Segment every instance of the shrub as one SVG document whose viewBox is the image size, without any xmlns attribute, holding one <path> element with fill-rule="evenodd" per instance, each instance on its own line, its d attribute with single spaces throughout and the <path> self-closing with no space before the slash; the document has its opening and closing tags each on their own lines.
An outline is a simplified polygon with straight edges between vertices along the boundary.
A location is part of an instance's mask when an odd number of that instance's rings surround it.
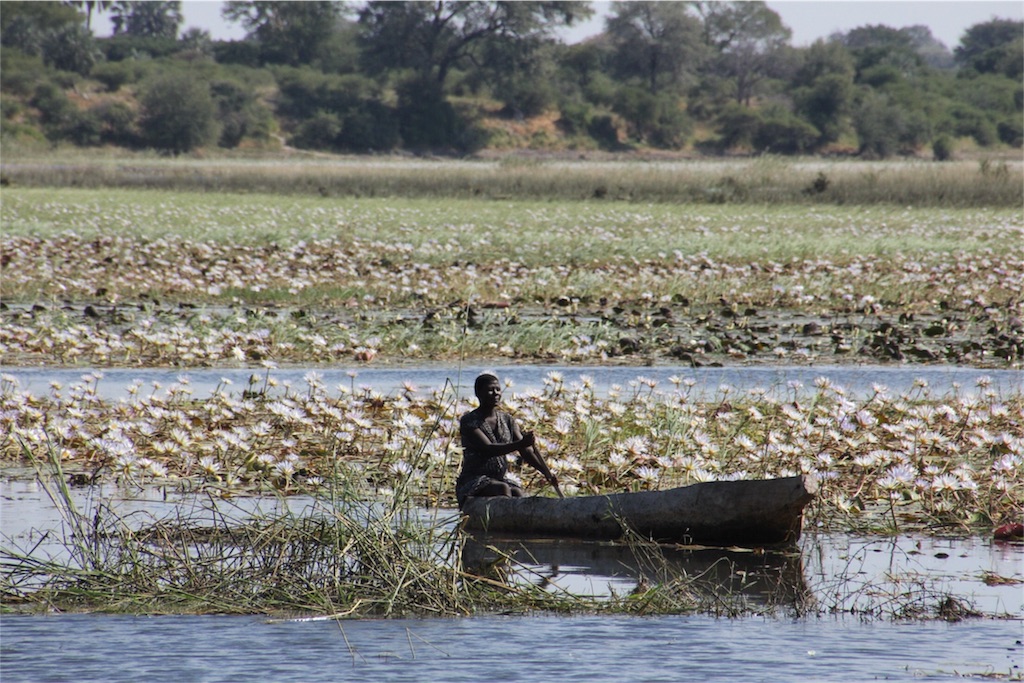
<svg viewBox="0 0 1024 683">
<path fill-rule="evenodd" d="M 357 152 L 374 151 L 386 151 L 395 148 L 400 142 L 399 125 L 394 111 L 379 101 L 362 101 L 358 106 L 351 109 L 343 118 L 341 132 L 337 137 L 337 143 L 340 148 Z"/>
<path fill-rule="evenodd" d="M 588 132 L 593 139 L 603 148 L 608 149 L 614 149 L 620 146 L 618 135 L 618 129 L 612 116 L 606 115 L 600 115 L 592 118 L 588 127 Z"/>
<path fill-rule="evenodd" d="M 953 140 L 949 135 L 941 134 L 932 142 L 932 150 L 935 160 L 940 161 L 948 161 L 953 159 Z"/>
<path fill-rule="evenodd" d="M 1000 121 L 997 125 L 997 133 L 999 140 L 1006 144 L 1019 148 L 1024 144 L 1024 127 L 1020 118 L 1016 117 Z"/>
<path fill-rule="evenodd" d="M 291 142 L 293 146 L 304 149 L 334 149 L 337 138 L 341 132 L 342 128 L 341 122 L 337 115 L 333 113 L 321 111 L 301 124 Z"/>
<path fill-rule="evenodd" d="M 108 92 L 115 92 L 125 85 L 136 83 L 143 79 L 149 70 L 142 62 L 134 60 L 126 60 L 117 62 L 105 62 L 94 67 L 90 76 L 103 84 Z"/>
<path fill-rule="evenodd" d="M 150 84 L 142 98 L 142 113 L 140 124 L 143 142 L 156 149 L 176 154 L 186 152 L 214 141 L 217 136 L 217 109 L 206 82 L 197 80 L 188 73 L 175 73 L 158 79 Z"/>
<path fill-rule="evenodd" d="M 803 154 L 812 150 L 816 145 L 820 137 L 820 133 L 815 127 L 791 114 L 787 113 L 777 112 L 759 124 L 752 140 L 753 147 L 759 152 L 781 154 Z"/>
</svg>

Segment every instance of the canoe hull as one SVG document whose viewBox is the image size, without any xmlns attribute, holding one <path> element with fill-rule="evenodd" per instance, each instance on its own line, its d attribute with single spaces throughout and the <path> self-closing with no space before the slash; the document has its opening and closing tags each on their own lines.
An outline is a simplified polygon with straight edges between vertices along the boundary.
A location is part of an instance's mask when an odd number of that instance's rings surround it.
<svg viewBox="0 0 1024 683">
<path fill-rule="evenodd" d="M 667 490 L 578 497 L 564 499 L 537 497 L 511 498 L 472 498 L 466 501 L 463 511 L 467 528 L 492 532 L 548 536 L 607 539 L 621 538 L 627 528 L 645 538 L 663 542 L 729 546 L 743 546 L 793 543 L 800 537 L 804 507 L 813 499 L 817 487 L 803 476 L 775 479 L 708 482 Z"/>
</svg>

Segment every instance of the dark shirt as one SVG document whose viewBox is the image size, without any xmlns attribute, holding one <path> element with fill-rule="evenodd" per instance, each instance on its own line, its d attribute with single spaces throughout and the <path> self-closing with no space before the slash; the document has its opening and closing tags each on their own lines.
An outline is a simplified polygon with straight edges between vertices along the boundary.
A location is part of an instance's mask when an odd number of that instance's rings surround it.
<svg viewBox="0 0 1024 683">
<path fill-rule="evenodd" d="M 495 444 L 513 443 L 513 421 L 511 415 L 496 410 L 496 426 L 492 429 L 478 411 L 474 410 L 464 415 L 460 420 L 460 432 L 463 449 L 462 467 L 456 485 L 456 493 L 460 507 L 465 499 L 495 481 L 509 483 L 504 479 L 508 469 L 508 461 L 506 455 L 488 456 L 473 447 L 476 441 L 469 436 L 477 427 Z"/>
</svg>

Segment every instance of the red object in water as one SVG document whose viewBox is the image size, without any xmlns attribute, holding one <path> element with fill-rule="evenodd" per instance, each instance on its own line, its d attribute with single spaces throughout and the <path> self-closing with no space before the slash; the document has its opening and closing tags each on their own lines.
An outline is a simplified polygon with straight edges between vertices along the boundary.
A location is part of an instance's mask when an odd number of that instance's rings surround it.
<svg viewBox="0 0 1024 683">
<path fill-rule="evenodd" d="M 997 540 L 1011 540 L 1024 538 L 1024 523 L 1007 523 L 995 529 L 994 534 L 994 538 Z"/>
</svg>

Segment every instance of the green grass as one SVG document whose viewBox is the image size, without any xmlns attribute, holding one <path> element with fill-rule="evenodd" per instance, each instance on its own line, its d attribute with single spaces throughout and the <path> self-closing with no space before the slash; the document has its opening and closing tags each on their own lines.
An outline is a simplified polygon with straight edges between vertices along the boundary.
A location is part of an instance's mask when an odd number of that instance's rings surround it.
<svg viewBox="0 0 1024 683">
<path fill-rule="evenodd" d="M 167 238 L 203 240 L 253 246 L 275 244 L 285 247 L 303 240 L 332 238 L 346 244 L 358 239 L 389 246 L 393 259 L 405 257 L 438 264 L 453 260 L 495 261 L 505 259 L 533 266 L 608 262 L 626 258 L 663 259 L 677 252 L 684 255 L 705 254 L 714 259 L 788 259 L 840 254 L 877 256 L 928 251 L 976 251 L 1011 243 L 1022 230 L 1022 208 L 904 208 L 888 206 L 836 206 L 766 205 L 720 206 L 665 204 L 472 200 L 468 199 L 331 199 L 264 194 L 186 193 L 151 191 L 13 188 L 5 190 L 1 214 L 5 237 L 30 236 L 46 240 L 71 232 L 84 239 L 99 237 L 152 240 Z"/>
</svg>

